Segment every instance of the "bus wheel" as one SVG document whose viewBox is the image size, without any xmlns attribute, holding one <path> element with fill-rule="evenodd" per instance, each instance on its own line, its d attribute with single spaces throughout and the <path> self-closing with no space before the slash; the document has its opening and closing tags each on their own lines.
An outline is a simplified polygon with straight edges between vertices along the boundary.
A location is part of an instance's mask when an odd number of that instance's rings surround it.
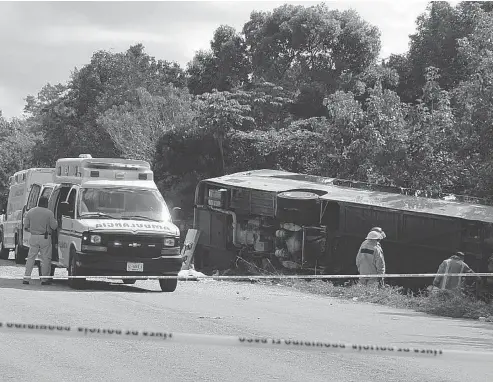
<svg viewBox="0 0 493 382">
<path fill-rule="evenodd" d="M 70 257 L 70 262 L 68 271 L 68 275 L 71 276 L 81 276 L 81 270 L 79 266 L 77 266 L 76 261 L 76 253 L 72 249 Z M 84 278 L 69 278 L 68 283 L 69 287 L 73 289 L 83 289 L 85 286 L 86 279 Z"/>
<path fill-rule="evenodd" d="M 178 279 L 176 278 L 174 279 L 159 279 L 159 282 L 162 292 L 173 292 L 176 290 L 177 286 Z"/>
<path fill-rule="evenodd" d="M 132 285 L 136 283 L 137 280 L 135 279 L 122 279 L 123 283 L 128 285 Z"/>
</svg>

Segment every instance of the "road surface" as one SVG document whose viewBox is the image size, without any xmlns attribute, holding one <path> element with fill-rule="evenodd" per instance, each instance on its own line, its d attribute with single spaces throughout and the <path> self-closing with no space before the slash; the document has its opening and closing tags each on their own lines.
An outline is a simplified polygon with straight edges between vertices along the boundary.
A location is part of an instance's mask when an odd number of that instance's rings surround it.
<svg viewBox="0 0 493 382">
<path fill-rule="evenodd" d="M 153 329 L 192 333 L 323 339 L 342 342 L 433 347 L 470 350 L 493 350 L 493 324 L 431 317 L 411 312 L 305 294 L 284 287 L 220 281 L 179 282 L 176 293 L 160 293 L 157 281 L 139 281 L 133 286 L 114 283 L 91 282 L 88 290 L 72 291 L 63 280 L 49 286 L 41 286 L 38 280 L 25 287 L 20 280 L 0 280 L 1 305 L 0 321 L 34 322 L 76 325 Z M 0 333 L 0 368 L 2 381 L 166 381 L 406 381 L 433 382 L 437 381 L 484 382 L 491 380 L 493 364 L 414 358 L 397 358 L 369 355 L 324 353 L 312 351 L 219 347 L 98 339 Z M 22 275 L 23 268 L 10 261 L 0 261 L 0 275 Z M 61 269 L 55 275 L 63 275 Z"/>
</svg>

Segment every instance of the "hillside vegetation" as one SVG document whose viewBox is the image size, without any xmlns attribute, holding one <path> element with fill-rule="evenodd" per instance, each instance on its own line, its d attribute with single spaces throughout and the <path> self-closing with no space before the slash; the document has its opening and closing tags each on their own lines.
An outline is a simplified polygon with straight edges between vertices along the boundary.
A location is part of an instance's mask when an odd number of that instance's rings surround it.
<svg viewBox="0 0 493 382">
<path fill-rule="evenodd" d="M 381 44 L 379 29 L 364 20 L 354 11 L 339 11 L 320 5 L 313 7 L 285 5 L 266 13 L 253 11 L 241 32 L 222 24 L 211 37 L 210 49 L 198 52 L 185 69 L 163 58 L 150 57 L 140 43 L 121 53 L 97 50 L 85 67 L 76 69 L 65 84 L 46 84 L 37 94 L 26 97 L 25 117 L 8 121 L 0 116 L 0 194 L 4 205 L 8 191 L 7 178 L 17 170 L 34 166 L 53 166 L 57 158 L 89 153 L 95 156 L 141 158 L 151 162 L 163 194 L 170 204 L 191 209 L 193 190 L 199 179 L 248 169 L 271 168 L 435 191 L 491 197 L 493 188 L 493 81 L 493 5 L 486 2 L 462 2 L 453 7 L 445 2 L 432 2 L 416 21 L 416 33 L 410 36 L 408 53 L 379 60 Z"/>
</svg>

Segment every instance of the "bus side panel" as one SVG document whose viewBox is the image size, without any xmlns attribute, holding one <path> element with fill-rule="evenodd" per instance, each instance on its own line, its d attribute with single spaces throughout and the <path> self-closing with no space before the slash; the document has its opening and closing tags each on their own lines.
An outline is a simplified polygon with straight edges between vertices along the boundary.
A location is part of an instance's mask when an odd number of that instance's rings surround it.
<svg viewBox="0 0 493 382">
<path fill-rule="evenodd" d="M 342 231 L 336 255 L 336 262 L 338 270 L 349 274 L 353 272 L 357 273 L 355 262 L 357 252 L 363 239 L 372 227 L 379 226 L 385 231 L 387 237 L 381 243 L 384 253 L 386 265 L 386 273 L 400 274 L 405 273 L 435 273 L 440 263 L 454 252 L 462 249 L 461 233 L 462 227 L 460 220 L 428 215 L 416 215 L 395 210 L 385 211 L 365 206 L 344 205 L 342 209 L 341 220 Z M 413 288 L 422 287 L 429 284 L 432 280 L 428 278 L 389 279 L 391 284 L 397 284 Z"/>
<path fill-rule="evenodd" d="M 227 215 L 201 208 L 195 208 L 195 219 L 196 225 L 194 228 L 201 231 L 195 255 L 194 264 L 197 270 L 210 268 L 223 270 L 228 269 L 231 265 L 232 260 L 234 260 L 235 252 L 227 249 L 228 238 L 230 234 L 227 230 L 231 231 L 229 222 L 231 218 Z"/>
</svg>

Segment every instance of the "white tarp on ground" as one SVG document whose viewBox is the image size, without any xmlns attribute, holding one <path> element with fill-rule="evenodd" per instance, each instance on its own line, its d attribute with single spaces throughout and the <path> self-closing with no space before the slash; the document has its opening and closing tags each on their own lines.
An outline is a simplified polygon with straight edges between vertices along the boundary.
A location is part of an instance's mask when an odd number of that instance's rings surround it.
<svg viewBox="0 0 493 382">
<path fill-rule="evenodd" d="M 206 275 L 202 273 L 197 271 L 192 268 L 191 268 L 187 270 L 181 270 L 178 275 L 179 278 L 183 278 L 194 279 L 197 281 L 198 281 L 197 277 L 203 277 Z"/>
</svg>

